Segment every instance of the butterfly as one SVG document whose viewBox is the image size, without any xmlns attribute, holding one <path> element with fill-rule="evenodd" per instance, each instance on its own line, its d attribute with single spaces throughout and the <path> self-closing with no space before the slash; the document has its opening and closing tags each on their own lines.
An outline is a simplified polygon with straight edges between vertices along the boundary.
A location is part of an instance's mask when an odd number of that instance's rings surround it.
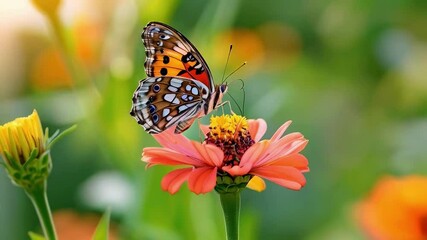
<svg viewBox="0 0 427 240">
<path fill-rule="evenodd" d="M 149 134 L 156 134 L 176 125 L 174 133 L 178 134 L 188 129 L 196 119 L 208 114 L 217 107 L 221 105 L 222 98 L 228 88 L 226 84 L 214 85 L 212 74 L 202 56 L 190 41 L 181 33 L 168 25 L 158 22 L 150 22 L 145 26 L 141 36 L 145 47 L 146 59 L 144 66 L 147 77 L 139 82 L 139 84 L 133 95 L 132 102 L 132 107 L 130 113 L 136 120 Z"/>
</svg>

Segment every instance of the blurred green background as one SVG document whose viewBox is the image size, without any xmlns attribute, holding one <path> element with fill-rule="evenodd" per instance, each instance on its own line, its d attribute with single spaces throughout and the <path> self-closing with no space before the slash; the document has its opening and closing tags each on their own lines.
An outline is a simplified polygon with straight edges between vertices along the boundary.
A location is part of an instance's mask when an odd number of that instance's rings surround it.
<svg viewBox="0 0 427 240">
<path fill-rule="evenodd" d="M 53 212 L 68 211 L 82 215 L 102 213 L 109 205 L 112 209 L 114 225 L 121 239 L 222 239 L 226 236 L 217 193 L 195 196 L 185 186 L 174 197 L 160 189 L 160 179 L 171 168 L 155 167 L 147 170 L 140 160 L 143 147 L 157 145 L 129 114 L 132 95 L 140 80 L 145 77 L 143 66 L 145 56 L 140 34 L 148 21 L 161 21 L 173 26 L 189 38 L 206 59 L 217 82 L 221 81 L 229 45 L 233 46 L 228 72 L 247 60 L 247 65 L 230 78 L 230 93 L 242 104 L 241 78 L 246 92 L 245 115 L 249 118 L 264 118 L 268 123 L 267 138 L 286 120 L 294 120 L 289 131 L 301 131 L 310 142 L 303 153 L 308 157 L 311 171 L 306 174 L 308 184 L 298 193 L 269 183 L 263 193 L 244 191 L 242 195 L 242 214 L 241 231 L 242 239 L 366 239 L 355 218 L 355 204 L 366 196 L 377 180 L 385 175 L 427 174 L 427 164 L 427 4 L 426 0 L 332 1 L 272 1 L 207 1 L 185 0 L 158 1 L 100 0 L 63 0 L 60 4 L 57 25 L 35 8 L 31 1 L 2 1 L 0 7 L 0 124 L 31 113 L 36 108 L 44 125 L 53 131 L 78 124 L 77 130 L 59 142 L 53 149 L 54 168 L 49 180 L 48 193 Z M 28 239 L 27 230 L 38 231 L 38 222 L 31 204 L 22 190 L 12 186 L 3 169 L 0 174 L 0 231 L 2 239 Z M 196 125 L 185 133 L 191 138 L 199 139 Z M 69 229 L 78 229 L 77 225 L 67 224 Z"/>
</svg>

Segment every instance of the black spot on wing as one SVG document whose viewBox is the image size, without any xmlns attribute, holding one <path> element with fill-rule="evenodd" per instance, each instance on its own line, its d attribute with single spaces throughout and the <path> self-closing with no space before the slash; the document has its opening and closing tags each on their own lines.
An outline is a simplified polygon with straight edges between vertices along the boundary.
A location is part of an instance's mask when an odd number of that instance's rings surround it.
<svg viewBox="0 0 427 240">
<path fill-rule="evenodd" d="M 160 71 L 160 74 L 164 76 L 167 75 L 168 72 L 166 68 L 162 68 Z"/>
<path fill-rule="evenodd" d="M 197 68 L 196 71 L 196 75 L 199 75 L 203 73 L 203 68 Z"/>
<path fill-rule="evenodd" d="M 188 53 L 182 56 L 181 60 L 183 63 L 187 63 L 191 61 L 191 62 L 196 61 L 195 57 L 189 52 Z"/>
<path fill-rule="evenodd" d="M 157 114 L 153 114 L 152 116 L 152 120 L 155 124 L 156 123 L 159 121 L 159 116 Z"/>
<path fill-rule="evenodd" d="M 164 64 L 168 64 L 170 61 L 170 60 L 169 56 L 163 56 L 163 62 Z"/>
<path fill-rule="evenodd" d="M 159 84 L 157 84 L 153 85 L 152 89 L 153 87 L 153 92 L 158 93 L 159 92 L 161 88 L 160 88 Z"/>
<path fill-rule="evenodd" d="M 148 103 L 153 103 L 156 99 L 156 97 L 154 96 L 150 96 L 147 102 Z"/>
</svg>

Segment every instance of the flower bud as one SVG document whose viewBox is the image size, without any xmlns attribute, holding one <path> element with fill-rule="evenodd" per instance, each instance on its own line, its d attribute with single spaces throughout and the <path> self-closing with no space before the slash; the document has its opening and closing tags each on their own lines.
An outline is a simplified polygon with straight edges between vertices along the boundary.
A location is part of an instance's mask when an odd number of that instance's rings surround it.
<svg viewBox="0 0 427 240">
<path fill-rule="evenodd" d="M 3 160 L 3 164 L 13 182 L 17 185 L 23 187 L 27 190 L 31 189 L 36 184 L 42 183 L 49 175 L 51 168 L 51 160 L 47 146 L 48 142 L 47 135 L 45 136 L 43 132 L 39 117 L 35 109 L 32 114 L 27 117 L 18 118 L 12 121 L 0 126 L 0 154 Z"/>
<path fill-rule="evenodd" d="M 61 2 L 61 0 L 33 0 L 31 1 L 33 4 L 38 10 L 47 15 L 51 15 L 49 16 L 56 14 L 58 10 L 58 8 Z"/>
</svg>

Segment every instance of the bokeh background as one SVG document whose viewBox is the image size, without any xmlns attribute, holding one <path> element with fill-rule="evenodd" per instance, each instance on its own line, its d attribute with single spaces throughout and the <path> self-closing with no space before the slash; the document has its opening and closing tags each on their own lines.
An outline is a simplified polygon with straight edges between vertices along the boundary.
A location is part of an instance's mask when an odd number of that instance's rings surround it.
<svg viewBox="0 0 427 240">
<path fill-rule="evenodd" d="M 243 191 L 241 233 L 243 239 L 370 239 L 357 210 L 360 203 L 366 200 L 378 182 L 386 176 L 427 175 L 427 2 L 423 0 L 396 0 L 360 1 L 356 0 L 250 1 L 225 0 L 213 1 L 181 0 L 160 1 L 104 0 L 44 0 L 45 7 L 26 1 L 0 1 L 0 124 L 31 113 L 36 108 L 44 125 L 52 131 L 78 124 L 77 130 L 60 141 L 53 149 L 54 168 L 48 182 L 48 195 L 62 239 L 82 239 L 85 231 L 90 235 L 99 215 L 109 207 L 112 211 L 112 233 L 119 239 L 224 239 L 224 225 L 218 197 L 215 192 L 198 196 L 189 192 L 185 185 L 174 197 L 160 189 L 160 179 L 171 168 L 155 167 L 147 170 L 140 160 L 142 148 L 157 144 L 129 114 L 132 95 L 140 80 L 145 77 L 143 66 L 145 56 L 140 34 L 148 21 L 161 21 L 175 27 L 190 39 L 207 61 L 218 84 L 221 80 L 230 43 L 234 48 L 227 69 L 228 74 L 246 60 L 248 64 L 229 78 L 230 92 L 241 108 L 243 104 L 242 78 L 246 95 L 245 114 L 248 118 L 265 118 L 269 128 L 266 136 L 270 136 L 286 120 L 293 119 L 290 131 L 301 131 L 310 142 L 303 153 L 308 157 L 311 171 L 306 174 L 307 184 L 300 192 L 291 191 L 270 183 L 264 192 Z M 0 231 L 2 239 L 28 239 L 27 230 L 40 231 L 34 210 L 22 190 L 12 185 L 3 169 L 0 173 Z M 195 125 L 185 135 L 198 140 L 199 134 Z M 82 232 L 82 236 L 76 237 L 75 232 Z M 237 106 L 233 103 L 233 109 L 238 112 Z"/>
</svg>

